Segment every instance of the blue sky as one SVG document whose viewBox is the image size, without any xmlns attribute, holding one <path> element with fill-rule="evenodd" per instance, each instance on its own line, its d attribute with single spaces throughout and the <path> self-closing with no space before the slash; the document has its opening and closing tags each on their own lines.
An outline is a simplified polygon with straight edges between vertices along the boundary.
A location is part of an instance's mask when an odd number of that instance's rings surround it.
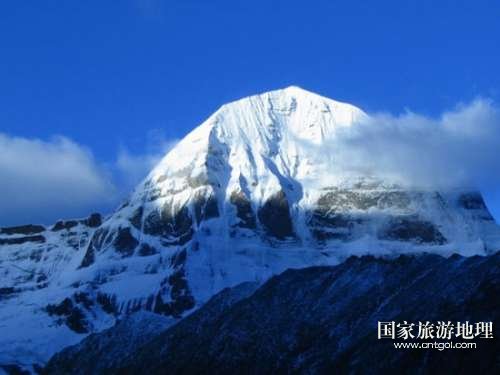
<svg viewBox="0 0 500 375">
<path fill-rule="evenodd" d="M 6 145 L 16 141 L 13 153 L 29 144 L 41 153 L 52 152 L 46 162 L 57 160 L 57 152 L 78 151 L 67 171 L 83 162 L 90 172 L 80 184 L 94 186 L 92 167 L 97 167 L 104 176 L 116 169 L 136 168 L 136 174 L 173 140 L 180 138 L 225 102 L 252 94 L 293 84 L 338 100 L 350 102 L 368 111 L 387 111 L 397 114 L 409 110 L 428 116 L 434 116 L 480 97 L 500 102 L 500 42 L 500 1 L 490 1 L 279 1 L 125 0 L 118 2 L 89 1 L 81 2 L 39 1 L 5 2 L 0 5 L 0 101 L 0 130 Z M 0 224 L 12 223 L 31 218 L 38 221 L 51 220 L 58 216 L 83 214 L 92 207 L 107 209 L 117 203 L 104 200 L 105 192 L 100 186 L 95 201 L 88 197 L 69 208 L 63 205 L 46 215 L 44 209 L 0 215 Z M 496 217 L 500 217 L 500 195 L 494 187 L 488 186 L 487 198 Z M 113 178 L 115 191 L 132 184 L 123 177 Z"/>
</svg>

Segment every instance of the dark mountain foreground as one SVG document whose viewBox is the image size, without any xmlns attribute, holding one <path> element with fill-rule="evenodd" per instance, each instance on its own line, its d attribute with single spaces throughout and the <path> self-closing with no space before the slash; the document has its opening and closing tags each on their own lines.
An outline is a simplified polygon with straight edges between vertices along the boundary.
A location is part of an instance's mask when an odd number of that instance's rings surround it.
<svg viewBox="0 0 500 375">
<path fill-rule="evenodd" d="M 350 258 L 338 266 L 316 267 L 286 271 L 257 288 L 256 284 L 244 284 L 220 292 L 201 308 L 172 326 L 152 333 L 143 345 L 128 345 L 129 336 L 120 324 L 110 330 L 121 330 L 119 334 L 103 333 L 91 336 L 78 345 L 64 350 L 53 357 L 45 369 L 46 374 L 91 373 L 128 374 L 276 374 L 298 373 L 315 374 L 329 373 L 376 374 L 380 373 L 417 374 L 469 374 L 494 374 L 500 371 L 499 319 L 500 315 L 500 252 L 486 257 L 476 256 L 467 258 L 456 255 L 446 258 L 436 255 L 402 255 L 391 259 L 368 256 Z M 377 321 L 416 322 L 428 321 L 475 322 L 492 321 L 494 339 L 478 338 L 467 341 L 477 343 L 476 349 L 395 349 L 393 343 L 405 340 L 377 339 Z M 130 347 L 129 351 L 115 351 L 113 347 Z M 467 340 L 453 337 L 451 341 L 460 342 Z M 127 328 L 133 332 L 134 324 Z"/>
</svg>

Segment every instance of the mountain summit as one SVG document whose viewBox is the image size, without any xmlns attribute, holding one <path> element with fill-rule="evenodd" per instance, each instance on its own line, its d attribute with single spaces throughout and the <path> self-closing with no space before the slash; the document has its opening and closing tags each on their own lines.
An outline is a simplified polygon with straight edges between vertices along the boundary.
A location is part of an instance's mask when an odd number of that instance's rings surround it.
<svg viewBox="0 0 500 375">
<path fill-rule="evenodd" d="M 44 362 L 56 351 L 79 340 L 87 334 L 110 326 L 119 318 L 133 311 L 146 310 L 177 318 L 196 308 L 222 289 L 247 281 L 261 282 L 289 268 L 336 264 L 350 255 L 431 252 L 447 255 L 457 252 L 463 255 L 487 254 L 500 249 L 500 231 L 487 209 L 480 193 L 461 189 L 446 191 L 419 190 L 374 176 L 344 169 L 334 142 L 339 132 L 369 118 L 363 111 L 351 105 L 335 101 L 293 86 L 243 99 L 224 105 L 173 148 L 137 187 L 126 202 L 102 222 L 74 221 L 61 222 L 50 228 L 35 226 L 2 229 L 0 233 L 2 280 L 0 291 L 0 320 L 10 328 L 0 338 L 1 353 L 0 363 L 9 363 L 22 350 L 26 362 Z"/>
</svg>

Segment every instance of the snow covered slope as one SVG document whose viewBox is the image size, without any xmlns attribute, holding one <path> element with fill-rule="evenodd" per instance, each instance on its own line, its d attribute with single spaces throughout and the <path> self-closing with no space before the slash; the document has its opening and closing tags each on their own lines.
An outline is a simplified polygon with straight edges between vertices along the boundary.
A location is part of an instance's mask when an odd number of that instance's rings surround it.
<svg viewBox="0 0 500 375">
<path fill-rule="evenodd" d="M 50 269 L 51 275 L 46 287 L 12 294 L 0 300 L 0 320 L 14 332 L 30 320 L 30 332 L 0 338 L 0 363 L 21 358 L 25 361 L 42 362 L 50 354 L 90 332 L 100 330 L 122 315 L 139 310 L 147 310 L 175 317 L 181 317 L 222 289 L 246 281 L 262 282 L 285 269 L 337 263 L 349 255 L 370 253 L 385 254 L 428 251 L 446 255 L 455 252 L 465 255 L 490 253 L 500 249 L 500 232 L 478 192 L 457 189 L 446 191 L 421 190 L 372 175 L 349 172 L 344 168 L 335 146 L 337 132 L 367 119 L 368 115 L 356 107 L 331 100 L 295 87 L 289 87 L 240 100 L 223 106 L 170 151 L 123 204 L 95 230 L 89 231 L 85 245 L 69 249 L 62 238 L 54 240 L 54 250 L 40 250 L 54 255 L 43 258 L 43 269 Z M 15 254 L 28 254 L 36 248 L 49 249 L 48 244 L 20 245 L 0 241 L 0 264 L 10 276 L 1 280 L 4 288 L 18 288 L 19 279 L 15 277 Z M 39 339 L 28 342 L 40 332 L 47 332 L 46 337 L 57 337 L 56 344 L 40 347 Z M 35 267 L 25 255 L 22 267 Z"/>
<path fill-rule="evenodd" d="M 0 228 L 0 365 L 43 363 L 56 349 L 81 340 L 83 331 L 74 318 L 78 313 L 76 309 L 73 313 L 73 319 L 65 319 L 71 316 L 49 314 L 46 309 L 49 303 L 55 301 L 60 302 L 77 290 L 77 285 L 68 284 L 67 280 L 71 279 L 95 229 L 101 225 L 101 215 L 93 214 L 88 219 L 61 221 L 50 227 L 38 225 L 30 225 L 6 228 Z M 114 323 L 114 318 L 102 319 L 103 327 Z"/>
</svg>

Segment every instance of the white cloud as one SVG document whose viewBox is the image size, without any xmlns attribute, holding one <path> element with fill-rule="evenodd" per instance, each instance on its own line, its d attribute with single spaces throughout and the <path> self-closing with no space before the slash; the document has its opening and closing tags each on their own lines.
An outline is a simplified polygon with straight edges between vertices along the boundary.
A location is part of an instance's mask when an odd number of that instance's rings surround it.
<svg viewBox="0 0 500 375">
<path fill-rule="evenodd" d="M 113 210 L 147 174 L 151 169 L 176 142 L 167 140 L 159 131 L 149 133 L 145 154 L 133 154 L 125 147 L 121 147 L 114 162 L 110 163 L 98 163 L 90 150 L 63 136 L 58 136 L 45 140 L 16 137 L 0 133 L 0 226 L 5 226 L 32 223 L 52 224 L 55 220 L 86 216 L 92 212 L 98 211 L 105 214 Z"/>
<path fill-rule="evenodd" d="M 84 216 L 95 210 L 112 205 L 116 200 L 116 191 L 110 177 L 95 161 L 90 151 L 68 139 L 64 137 L 55 137 L 47 141 L 8 136 L 0 133 L 0 205 L 1 209 L 0 220 L 0 225 L 11 225 L 24 223 L 41 222 L 49 223 L 60 217 Z"/>
<path fill-rule="evenodd" d="M 500 185 L 500 110 L 490 100 L 478 99 L 471 103 L 457 106 L 454 110 L 443 113 L 439 118 L 431 118 L 410 112 L 397 116 L 389 114 L 375 114 L 369 119 L 352 127 L 342 129 L 333 145 L 327 145 L 330 149 L 334 147 L 338 165 L 345 169 L 369 171 L 375 175 L 392 178 L 400 182 L 423 187 L 444 188 L 459 186 L 468 186 L 482 188 L 487 188 Z"/>
<path fill-rule="evenodd" d="M 170 150 L 177 144 L 178 140 L 167 140 L 160 132 L 150 132 L 148 144 L 146 148 L 146 152 L 141 154 L 135 154 L 131 152 L 124 146 L 120 147 L 115 166 L 115 180 L 125 194 L 135 187 Z"/>
</svg>

